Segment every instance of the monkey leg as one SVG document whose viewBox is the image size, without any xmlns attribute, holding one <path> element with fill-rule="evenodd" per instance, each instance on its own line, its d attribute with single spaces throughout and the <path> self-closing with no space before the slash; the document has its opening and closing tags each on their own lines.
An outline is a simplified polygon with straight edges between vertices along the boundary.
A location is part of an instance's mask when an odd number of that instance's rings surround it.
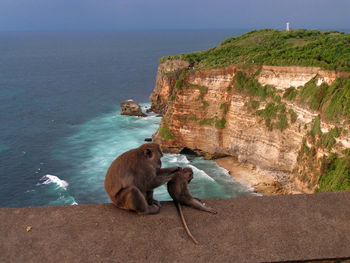
<svg viewBox="0 0 350 263">
<path fill-rule="evenodd" d="M 147 214 L 155 214 L 159 212 L 160 208 L 157 206 L 153 204 L 152 205 L 148 205 L 144 196 L 139 189 L 133 186 L 131 186 L 121 190 L 115 197 L 116 200 L 115 205 L 120 208 L 122 209 L 136 211 L 138 215 Z"/>
<path fill-rule="evenodd" d="M 194 197 L 192 197 L 202 203 L 204 203 L 201 199 Z"/>
<path fill-rule="evenodd" d="M 218 212 L 216 210 L 212 208 L 207 206 L 203 203 L 194 198 L 187 200 L 184 202 L 181 203 L 188 206 L 190 206 L 199 210 L 200 210 L 208 212 L 215 214 Z"/>
<path fill-rule="evenodd" d="M 159 201 L 154 199 L 153 196 L 153 190 L 151 191 L 147 191 L 146 193 L 146 197 L 148 205 L 153 205 L 153 204 L 159 207 L 161 207 L 161 205 Z"/>
</svg>

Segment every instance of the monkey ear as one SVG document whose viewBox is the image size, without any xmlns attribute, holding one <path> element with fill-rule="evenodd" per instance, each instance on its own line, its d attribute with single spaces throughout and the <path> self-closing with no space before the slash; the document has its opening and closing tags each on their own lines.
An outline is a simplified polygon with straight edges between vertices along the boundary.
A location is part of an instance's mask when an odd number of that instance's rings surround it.
<svg viewBox="0 0 350 263">
<path fill-rule="evenodd" d="M 145 149 L 144 151 L 144 155 L 149 158 L 153 157 L 152 156 L 152 151 L 149 149 Z"/>
<path fill-rule="evenodd" d="M 190 174 L 189 176 L 188 183 L 190 183 L 193 178 L 193 174 Z"/>
</svg>

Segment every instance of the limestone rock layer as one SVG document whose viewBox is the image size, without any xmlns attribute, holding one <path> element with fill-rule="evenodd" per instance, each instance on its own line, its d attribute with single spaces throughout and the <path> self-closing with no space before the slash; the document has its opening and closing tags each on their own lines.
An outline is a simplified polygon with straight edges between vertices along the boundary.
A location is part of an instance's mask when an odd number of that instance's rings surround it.
<svg viewBox="0 0 350 263">
<path fill-rule="evenodd" d="M 169 60 L 159 65 L 156 82 L 156 86 L 150 97 L 152 104 L 152 109 L 163 115 L 162 123 L 154 136 L 154 141 L 160 143 L 164 149 L 170 152 L 179 152 L 185 148 L 201 153 L 208 157 L 212 157 L 228 155 L 236 157 L 238 161 L 251 163 L 260 169 L 273 172 L 282 180 L 288 180 L 291 173 L 297 164 L 297 157 L 304 137 L 317 113 L 296 103 L 285 101 L 287 113 L 290 108 L 296 113 L 297 119 L 282 131 L 278 129 L 269 130 L 259 116 L 247 106 L 252 97 L 235 90 L 233 80 L 238 71 L 244 72 L 248 76 L 260 70 L 256 78 L 261 85 L 273 85 L 283 96 L 283 91 L 292 86 L 299 87 L 316 77 L 318 85 L 325 81 L 329 85 L 338 77 L 348 73 L 340 73 L 322 70 L 316 67 L 299 67 L 253 66 L 244 69 L 234 65 L 223 68 L 215 69 L 192 70 L 186 62 L 177 60 L 173 62 Z M 322 129 L 331 129 L 333 125 L 322 123 Z M 344 143 L 350 143 L 346 137 Z M 182 74 L 184 70 L 187 70 L 186 74 Z M 260 108 L 265 105 L 260 104 Z"/>
</svg>

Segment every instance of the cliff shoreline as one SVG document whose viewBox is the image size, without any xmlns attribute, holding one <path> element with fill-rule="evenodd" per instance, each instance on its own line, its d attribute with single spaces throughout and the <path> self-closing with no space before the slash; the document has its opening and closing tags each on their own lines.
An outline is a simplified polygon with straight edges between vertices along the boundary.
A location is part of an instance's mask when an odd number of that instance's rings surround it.
<svg viewBox="0 0 350 263">
<path fill-rule="evenodd" d="M 302 194 L 292 182 L 282 182 L 276 177 L 271 173 L 257 169 L 254 165 L 245 163 L 241 163 L 237 161 L 233 156 L 229 156 L 227 157 L 219 158 L 214 160 L 217 164 L 228 171 L 230 175 L 246 186 L 253 188 L 255 193 L 261 194 L 265 196 L 287 194 Z"/>
<path fill-rule="evenodd" d="M 331 85 L 340 77 L 348 76 L 350 74 L 323 70 L 317 67 L 283 66 L 250 66 L 243 68 L 236 65 L 231 65 L 224 68 L 204 69 L 192 69 L 188 62 L 179 60 L 167 60 L 159 64 L 155 88 L 150 97 L 152 104 L 152 110 L 163 115 L 162 121 L 158 130 L 153 136 L 154 141 L 160 144 L 165 152 L 179 153 L 186 149 L 204 156 L 209 159 L 227 156 L 233 157 L 240 163 L 250 163 L 265 177 L 272 177 L 272 180 L 262 178 L 260 183 L 252 181 L 251 185 L 255 185 L 255 189 L 272 187 L 276 190 L 267 192 L 295 193 L 299 192 L 310 193 L 316 190 L 324 157 L 329 155 L 329 150 L 312 145 L 318 145 L 322 134 L 329 136 L 328 132 L 339 128 L 342 132 L 334 142 L 334 148 L 339 152 L 350 145 L 350 139 L 347 133 L 345 120 L 338 124 L 325 120 L 317 120 L 319 113 L 307 106 L 291 99 L 296 88 L 311 85 L 318 87 L 322 85 Z M 309 134 L 315 131 L 315 122 L 318 126 L 318 135 L 312 139 Z M 256 97 L 250 93 L 259 94 L 263 91 L 263 97 Z M 233 168 L 223 165 L 228 171 Z M 304 155 L 305 148 L 310 157 Z M 310 160 L 316 162 L 309 166 Z M 312 172 L 307 170 L 316 167 Z M 310 174 L 306 178 L 305 173 Z M 256 190 L 262 192 L 266 190 Z"/>
</svg>

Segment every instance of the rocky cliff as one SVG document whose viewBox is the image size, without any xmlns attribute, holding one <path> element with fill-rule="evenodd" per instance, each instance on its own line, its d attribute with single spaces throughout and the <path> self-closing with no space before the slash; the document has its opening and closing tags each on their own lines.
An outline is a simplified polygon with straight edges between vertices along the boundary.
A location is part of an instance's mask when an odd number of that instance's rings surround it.
<svg viewBox="0 0 350 263">
<path fill-rule="evenodd" d="M 189 63 L 181 60 L 167 60 L 159 65 L 156 82 L 156 86 L 150 97 L 153 111 L 164 114 L 160 127 L 154 136 L 154 140 L 162 145 L 164 150 L 170 152 L 180 152 L 189 149 L 210 158 L 228 155 L 236 157 L 239 162 L 245 162 L 253 164 L 262 172 L 272 173 L 278 181 L 283 183 L 290 182 L 292 177 L 304 191 L 313 191 L 316 187 L 320 176 L 306 180 L 299 179 L 306 169 L 302 164 L 300 154 L 303 144 L 319 113 L 306 105 L 288 98 L 290 91 L 296 90 L 290 86 L 296 87 L 306 85 L 312 81 L 318 86 L 324 83 L 331 84 L 339 77 L 348 76 L 348 73 L 339 73 L 332 71 L 325 71 L 315 67 L 297 67 L 253 66 L 242 68 L 233 65 L 224 68 L 196 70 L 190 68 Z M 350 138 L 343 132 L 336 140 L 339 149 L 350 147 Z M 320 128 L 325 133 L 335 128 L 335 122 L 320 121 Z M 317 152 L 318 157 L 322 158 L 326 151 L 320 148 Z M 341 129 L 347 124 L 342 120 L 336 122 Z"/>
</svg>

